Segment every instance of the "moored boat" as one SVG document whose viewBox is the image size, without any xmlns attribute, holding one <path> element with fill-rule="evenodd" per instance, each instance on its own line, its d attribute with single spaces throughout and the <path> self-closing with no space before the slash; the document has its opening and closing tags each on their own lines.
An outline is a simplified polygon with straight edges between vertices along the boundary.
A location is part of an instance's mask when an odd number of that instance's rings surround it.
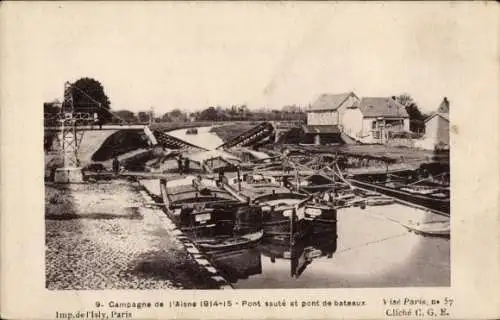
<svg viewBox="0 0 500 320">
<path fill-rule="evenodd" d="M 339 181 L 333 181 L 333 179 L 329 178 L 324 175 L 320 174 L 314 174 L 307 177 L 300 179 L 293 179 L 287 178 L 285 182 L 288 188 L 292 189 L 299 190 L 309 193 L 313 193 L 322 192 L 333 189 L 338 190 L 336 191 L 346 190 L 350 188 L 347 184 Z"/>
<path fill-rule="evenodd" d="M 239 235 L 236 234 L 216 237 L 197 238 L 196 241 L 200 248 L 207 250 L 233 250 L 246 247 L 248 245 L 254 243 L 258 241 L 262 238 L 263 234 L 263 229 L 252 232 Z"/>
<path fill-rule="evenodd" d="M 450 225 L 449 221 L 432 221 L 434 222 L 420 223 L 412 223 L 404 225 L 408 230 L 418 234 L 429 236 L 446 237 L 450 237 Z"/>
<path fill-rule="evenodd" d="M 250 206 L 236 199 L 223 189 L 217 186 L 216 182 L 210 179 L 188 177 L 188 178 L 171 181 L 162 180 L 160 185 L 162 197 L 167 215 L 172 219 L 179 229 L 202 249 L 213 250 L 238 248 L 259 241 L 263 234 L 262 227 L 262 214 L 259 206 Z"/>
<path fill-rule="evenodd" d="M 262 209 L 263 217 L 263 228 L 266 236 L 279 235 L 290 235 L 292 227 L 298 230 L 302 230 L 304 221 L 296 216 L 295 207 L 301 205 L 304 201 L 308 201 L 309 199 L 306 195 L 290 192 L 284 192 L 276 193 L 266 194 L 253 199 L 253 204 L 259 205 Z"/>
<path fill-rule="evenodd" d="M 410 203 L 433 210 L 439 213 L 446 215 L 450 215 L 450 192 L 449 185 L 450 179 L 449 164 L 432 162 L 422 164 L 418 169 L 402 171 L 398 173 L 385 173 L 369 174 L 351 175 L 348 181 L 353 185 L 364 190 L 372 191 Z"/>
<path fill-rule="evenodd" d="M 248 173 L 241 176 L 229 178 L 225 180 L 226 185 L 231 188 L 232 193 L 238 193 L 244 195 L 249 203 L 258 206 L 262 209 L 262 224 L 264 232 L 264 236 L 280 236 L 298 238 L 311 229 L 320 232 L 336 230 L 336 210 L 330 206 L 322 205 L 312 202 L 312 196 L 302 193 L 292 191 L 282 186 L 282 182 L 271 176 L 268 176 L 263 173 Z M 310 222 L 316 221 L 315 225 Z"/>
<path fill-rule="evenodd" d="M 431 186 L 411 186 L 405 183 L 389 182 L 371 182 L 360 178 L 348 179 L 351 184 L 361 189 L 373 191 L 392 197 L 411 203 L 434 210 L 446 215 L 450 215 L 450 198 L 449 189 L 447 188 Z"/>
</svg>

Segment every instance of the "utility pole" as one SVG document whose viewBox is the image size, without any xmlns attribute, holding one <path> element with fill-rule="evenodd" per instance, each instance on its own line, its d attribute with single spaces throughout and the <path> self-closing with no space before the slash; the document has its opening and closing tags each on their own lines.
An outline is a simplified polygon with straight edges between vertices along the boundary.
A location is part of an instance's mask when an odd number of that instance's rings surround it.
<svg viewBox="0 0 500 320">
<path fill-rule="evenodd" d="M 154 109 L 152 106 L 150 109 L 149 124 L 150 127 L 154 122 Z"/>
<path fill-rule="evenodd" d="M 66 81 L 64 91 L 64 101 L 62 104 L 60 114 L 58 118 L 60 125 L 59 139 L 61 147 L 60 153 L 63 160 L 63 168 L 57 168 L 54 177 L 54 182 L 63 183 L 83 182 L 83 176 L 78 157 L 78 150 L 81 139 L 78 134 L 83 135 L 83 133 L 77 133 L 76 126 L 77 119 L 75 117 L 71 83 L 67 82 Z M 90 118 L 90 114 L 82 117 L 85 118 Z"/>
</svg>

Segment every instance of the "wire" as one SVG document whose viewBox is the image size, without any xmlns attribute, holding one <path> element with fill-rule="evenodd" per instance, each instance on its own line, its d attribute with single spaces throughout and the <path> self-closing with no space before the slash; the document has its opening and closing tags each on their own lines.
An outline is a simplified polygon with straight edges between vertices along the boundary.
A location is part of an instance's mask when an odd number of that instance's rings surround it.
<svg viewBox="0 0 500 320">
<path fill-rule="evenodd" d="M 119 120 L 123 123 L 129 123 L 123 119 L 115 114 L 110 110 L 103 107 L 101 102 L 98 101 L 92 97 L 83 90 L 76 86 L 76 85 L 69 83 L 70 87 L 74 88 L 83 94 L 98 106 L 98 108 L 99 108 L 106 111 L 107 112 L 113 117 Z"/>
</svg>

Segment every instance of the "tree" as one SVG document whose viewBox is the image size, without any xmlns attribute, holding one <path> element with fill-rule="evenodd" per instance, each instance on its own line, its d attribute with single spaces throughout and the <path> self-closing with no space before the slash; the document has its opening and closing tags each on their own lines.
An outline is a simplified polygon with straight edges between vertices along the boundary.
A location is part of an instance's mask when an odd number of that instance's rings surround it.
<svg viewBox="0 0 500 320">
<path fill-rule="evenodd" d="M 134 123 L 138 121 L 137 117 L 135 115 L 132 111 L 126 110 L 121 110 L 113 112 L 117 117 L 123 120 L 128 123 Z"/>
<path fill-rule="evenodd" d="M 409 94 L 403 93 L 396 97 L 396 101 L 402 105 L 406 107 L 410 106 L 411 105 L 415 104 L 415 102 L 411 96 Z"/>
<path fill-rule="evenodd" d="M 161 121 L 166 122 L 184 122 L 188 120 L 188 115 L 184 112 L 179 109 L 175 109 L 171 111 L 166 113 L 161 117 Z"/>
<path fill-rule="evenodd" d="M 297 105 L 293 104 L 294 105 L 286 105 L 282 107 L 282 111 L 286 113 L 298 113 L 300 112 L 300 108 Z"/>
<path fill-rule="evenodd" d="M 395 98 L 398 103 L 404 106 L 409 116 L 410 126 L 410 131 L 415 132 L 423 132 L 425 129 L 425 116 L 421 112 L 417 104 L 410 95 L 405 93 L 395 97 Z"/>
<path fill-rule="evenodd" d="M 161 118 L 161 122 L 169 122 L 171 121 L 170 114 L 171 113 L 166 112 L 168 113 L 163 114 Z"/>
<path fill-rule="evenodd" d="M 140 123 L 145 123 L 150 121 L 150 114 L 149 112 L 141 111 L 137 113 L 137 117 Z"/>
<path fill-rule="evenodd" d="M 43 104 L 44 108 L 44 113 L 47 114 L 52 114 L 59 113 L 60 111 L 60 107 L 61 103 L 57 100 L 55 100 L 51 102 L 46 102 Z"/>
<path fill-rule="evenodd" d="M 188 115 L 184 112 L 179 109 L 173 109 L 169 114 L 171 121 L 178 122 L 184 122 L 188 120 Z"/>
<path fill-rule="evenodd" d="M 209 107 L 201 112 L 199 116 L 199 120 L 204 120 L 213 121 L 217 120 L 218 113 L 214 107 Z"/>
<path fill-rule="evenodd" d="M 183 112 L 179 109 L 175 109 L 170 112 L 170 116 L 174 118 L 178 118 L 183 116 Z"/>
<path fill-rule="evenodd" d="M 105 93 L 102 84 L 98 81 L 91 78 L 85 77 L 78 80 L 72 85 L 71 90 L 75 112 L 84 112 L 97 113 L 99 123 L 103 124 L 108 122 L 112 119 L 112 115 L 110 111 L 110 103 L 109 99 Z"/>
</svg>

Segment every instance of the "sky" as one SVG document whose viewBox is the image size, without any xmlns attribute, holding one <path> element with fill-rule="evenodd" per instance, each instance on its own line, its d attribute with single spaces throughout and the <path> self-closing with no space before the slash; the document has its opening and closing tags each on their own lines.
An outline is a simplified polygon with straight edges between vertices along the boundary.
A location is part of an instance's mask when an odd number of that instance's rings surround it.
<svg viewBox="0 0 500 320">
<path fill-rule="evenodd" d="M 159 114 L 178 108 L 193 111 L 216 105 L 246 104 L 252 109 L 264 107 L 277 108 L 290 104 L 306 106 L 320 94 L 354 91 L 358 96 L 388 96 L 409 93 L 425 113 L 435 110 L 445 95 L 452 104 L 460 100 L 464 90 L 474 90 L 464 82 L 480 75 L 496 56 L 496 43 L 487 44 L 479 41 L 495 16 L 489 13 L 484 3 L 469 4 L 437 3 L 295 3 L 225 3 L 107 2 L 96 4 L 89 2 L 38 2 L 31 4 L 12 2 L 5 5 L 3 23 L 8 31 L 4 40 L 7 46 L 4 55 L 9 63 L 5 68 L 14 84 L 34 91 L 29 103 L 62 99 L 64 83 L 76 81 L 79 77 L 90 77 L 102 82 L 114 110 L 126 109 L 137 111 L 153 108 Z M 472 9 L 484 15 L 484 20 L 471 14 Z"/>
</svg>

